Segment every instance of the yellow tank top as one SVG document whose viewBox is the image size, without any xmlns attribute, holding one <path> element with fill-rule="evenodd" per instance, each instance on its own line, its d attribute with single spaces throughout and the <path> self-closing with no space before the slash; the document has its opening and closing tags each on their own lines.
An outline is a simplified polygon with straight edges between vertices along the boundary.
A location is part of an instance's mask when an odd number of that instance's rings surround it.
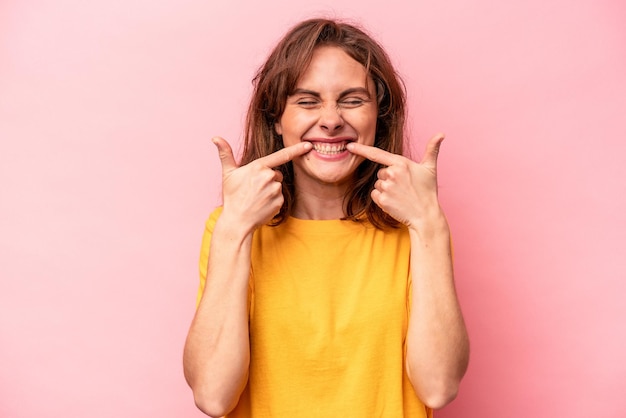
<svg viewBox="0 0 626 418">
<path fill-rule="evenodd" d="M 250 288 L 250 333 L 251 355 L 249 380 L 236 408 L 227 417 L 295 417 L 342 417 L 359 418 L 388 417 L 432 417 L 432 412 L 417 398 L 405 370 L 405 343 L 409 314 L 411 285 L 409 264 L 410 244 L 408 233 L 404 228 L 382 231 L 366 223 L 339 220 L 315 221 L 290 218 L 278 227 L 264 226 L 255 232 L 252 248 Z M 199 298 L 204 288 L 211 233 L 221 210 L 217 209 L 209 218 L 202 245 L 200 265 L 201 277 Z"/>
</svg>

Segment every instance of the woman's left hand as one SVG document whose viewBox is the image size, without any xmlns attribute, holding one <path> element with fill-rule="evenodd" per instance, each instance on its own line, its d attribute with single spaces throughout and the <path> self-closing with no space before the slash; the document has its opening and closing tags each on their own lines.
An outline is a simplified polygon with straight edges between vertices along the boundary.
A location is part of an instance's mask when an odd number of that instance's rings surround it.
<svg viewBox="0 0 626 418">
<path fill-rule="evenodd" d="M 440 212 L 437 194 L 437 159 L 441 143 L 444 138 L 444 134 L 438 134 L 431 138 L 426 147 L 425 155 L 419 163 L 411 160 L 403 156 L 391 153 L 378 148 L 357 143 L 349 143 L 347 148 L 350 152 L 382 165 L 387 166 L 378 171 L 378 178 L 371 193 L 372 200 L 387 213 L 398 221 L 407 226 L 415 228 L 427 218 Z"/>
</svg>

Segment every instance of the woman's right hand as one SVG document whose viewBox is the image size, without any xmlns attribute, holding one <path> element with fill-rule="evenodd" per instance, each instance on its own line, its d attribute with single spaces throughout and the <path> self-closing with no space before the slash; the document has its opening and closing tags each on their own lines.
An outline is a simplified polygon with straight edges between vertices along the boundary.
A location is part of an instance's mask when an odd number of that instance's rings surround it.
<svg viewBox="0 0 626 418">
<path fill-rule="evenodd" d="M 308 142 L 302 142 L 282 149 L 242 166 L 237 165 L 231 147 L 227 141 L 219 136 L 212 139 L 218 150 L 222 168 L 223 211 L 222 216 L 229 217 L 248 232 L 252 232 L 262 225 L 267 224 L 279 211 L 284 201 L 282 190 L 282 173 L 275 168 L 309 152 L 312 148 L 312 144 Z"/>
</svg>

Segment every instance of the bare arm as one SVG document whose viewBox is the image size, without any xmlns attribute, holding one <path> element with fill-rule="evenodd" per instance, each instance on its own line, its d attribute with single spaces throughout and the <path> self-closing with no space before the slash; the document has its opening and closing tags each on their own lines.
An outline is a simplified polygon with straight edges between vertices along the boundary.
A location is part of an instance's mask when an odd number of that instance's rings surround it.
<svg viewBox="0 0 626 418">
<path fill-rule="evenodd" d="M 184 349 L 183 364 L 186 379 L 193 391 L 196 406 L 209 416 L 223 416 L 235 407 L 247 381 L 250 359 L 248 318 L 248 292 L 252 238 L 255 230 L 267 222 L 278 212 L 283 202 L 281 187 L 282 175 L 273 168 L 309 151 L 311 143 L 303 143 L 283 149 L 242 167 L 236 165 L 230 146 L 222 138 L 214 138 L 221 159 L 224 202 L 223 211 L 215 226 L 211 240 L 205 289 L 189 331 Z"/>
<path fill-rule="evenodd" d="M 443 214 L 434 212 L 431 218 L 419 225 L 409 228 L 411 243 L 412 301 L 407 340 L 407 372 L 417 393 L 426 404 L 433 408 L 441 408 L 453 400 L 456 396 L 460 382 L 466 371 L 469 359 L 469 342 L 464 322 L 455 291 L 453 269 L 451 257 L 449 228 Z"/>
<path fill-rule="evenodd" d="M 252 236 L 230 227 L 234 222 L 229 222 L 228 214 L 222 214 L 215 227 L 212 237 L 207 272 L 206 286 L 190 328 L 184 350 L 184 370 L 186 379 L 193 391 L 195 402 L 199 409 L 211 416 L 222 416 L 234 408 L 247 381 L 249 358 L 248 311 L 248 284 L 250 269 L 250 249 Z"/>
<path fill-rule="evenodd" d="M 412 302 L 407 339 L 407 354 L 406 363 L 407 373 L 417 394 L 426 405 L 433 408 L 441 408 L 454 399 L 469 361 L 469 344 L 465 326 L 455 291 L 448 224 L 438 202 L 437 194 L 436 167 L 437 154 L 444 136 L 436 135 L 428 144 L 426 154 L 420 163 L 379 149 L 358 144 L 349 144 L 348 148 L 351 152 L 387 166 L 378 172 L 378 180 L 371 195 L 375 203 L 409 229 L 411 245 Z"/>
</svg>

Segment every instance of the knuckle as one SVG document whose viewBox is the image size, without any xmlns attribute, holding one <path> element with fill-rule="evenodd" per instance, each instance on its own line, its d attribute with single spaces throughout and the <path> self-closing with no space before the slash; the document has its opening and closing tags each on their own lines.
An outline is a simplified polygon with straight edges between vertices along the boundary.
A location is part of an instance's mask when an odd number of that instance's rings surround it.
<svg viewBox="0 0 626 418">
<path fill-rule="evenodd" d="M 274 181 L 269 187 L 273 194 L 280 195 L 282 198 L 282 184 L 278 182 Z"/>
<path fill-rule="evenodd" d="M 409 160 L 405 159 L 401 159 L 396 165 L 399 169 L 405 170 L 408 169 L 409 165 Z"/>
<path fill-rule="evenodd" d="M 283 198 L 282 194 L 280 194 L 273 200 L 272 205 L 271 204 L 273 214 L 277 214 L 280 210 L 284 202 L 284 198 Z"/>
<path fill-rule="evenodd" d="M 378 190 L 374 189 L 373 191 L 372 189 L 371 196 L 372 200 L 379 206 L 381 207 L 383 206 L 380 200 L 381 192 Z"/>
<path fill-rule="evenodd" d="M 274 180 L 275 174 L 273 170 L 269 169 L 263 169 L 259 174 L 259 176 L 263 182 L 268 182 Z"/>
<path fill-rule="evenodd" d="M 290 160 L 295 156 L 295 151 L 289 148 L 286 148 L 282 150 L 282 152 L 281 159 L 289 161 Z"/>
</svg>

